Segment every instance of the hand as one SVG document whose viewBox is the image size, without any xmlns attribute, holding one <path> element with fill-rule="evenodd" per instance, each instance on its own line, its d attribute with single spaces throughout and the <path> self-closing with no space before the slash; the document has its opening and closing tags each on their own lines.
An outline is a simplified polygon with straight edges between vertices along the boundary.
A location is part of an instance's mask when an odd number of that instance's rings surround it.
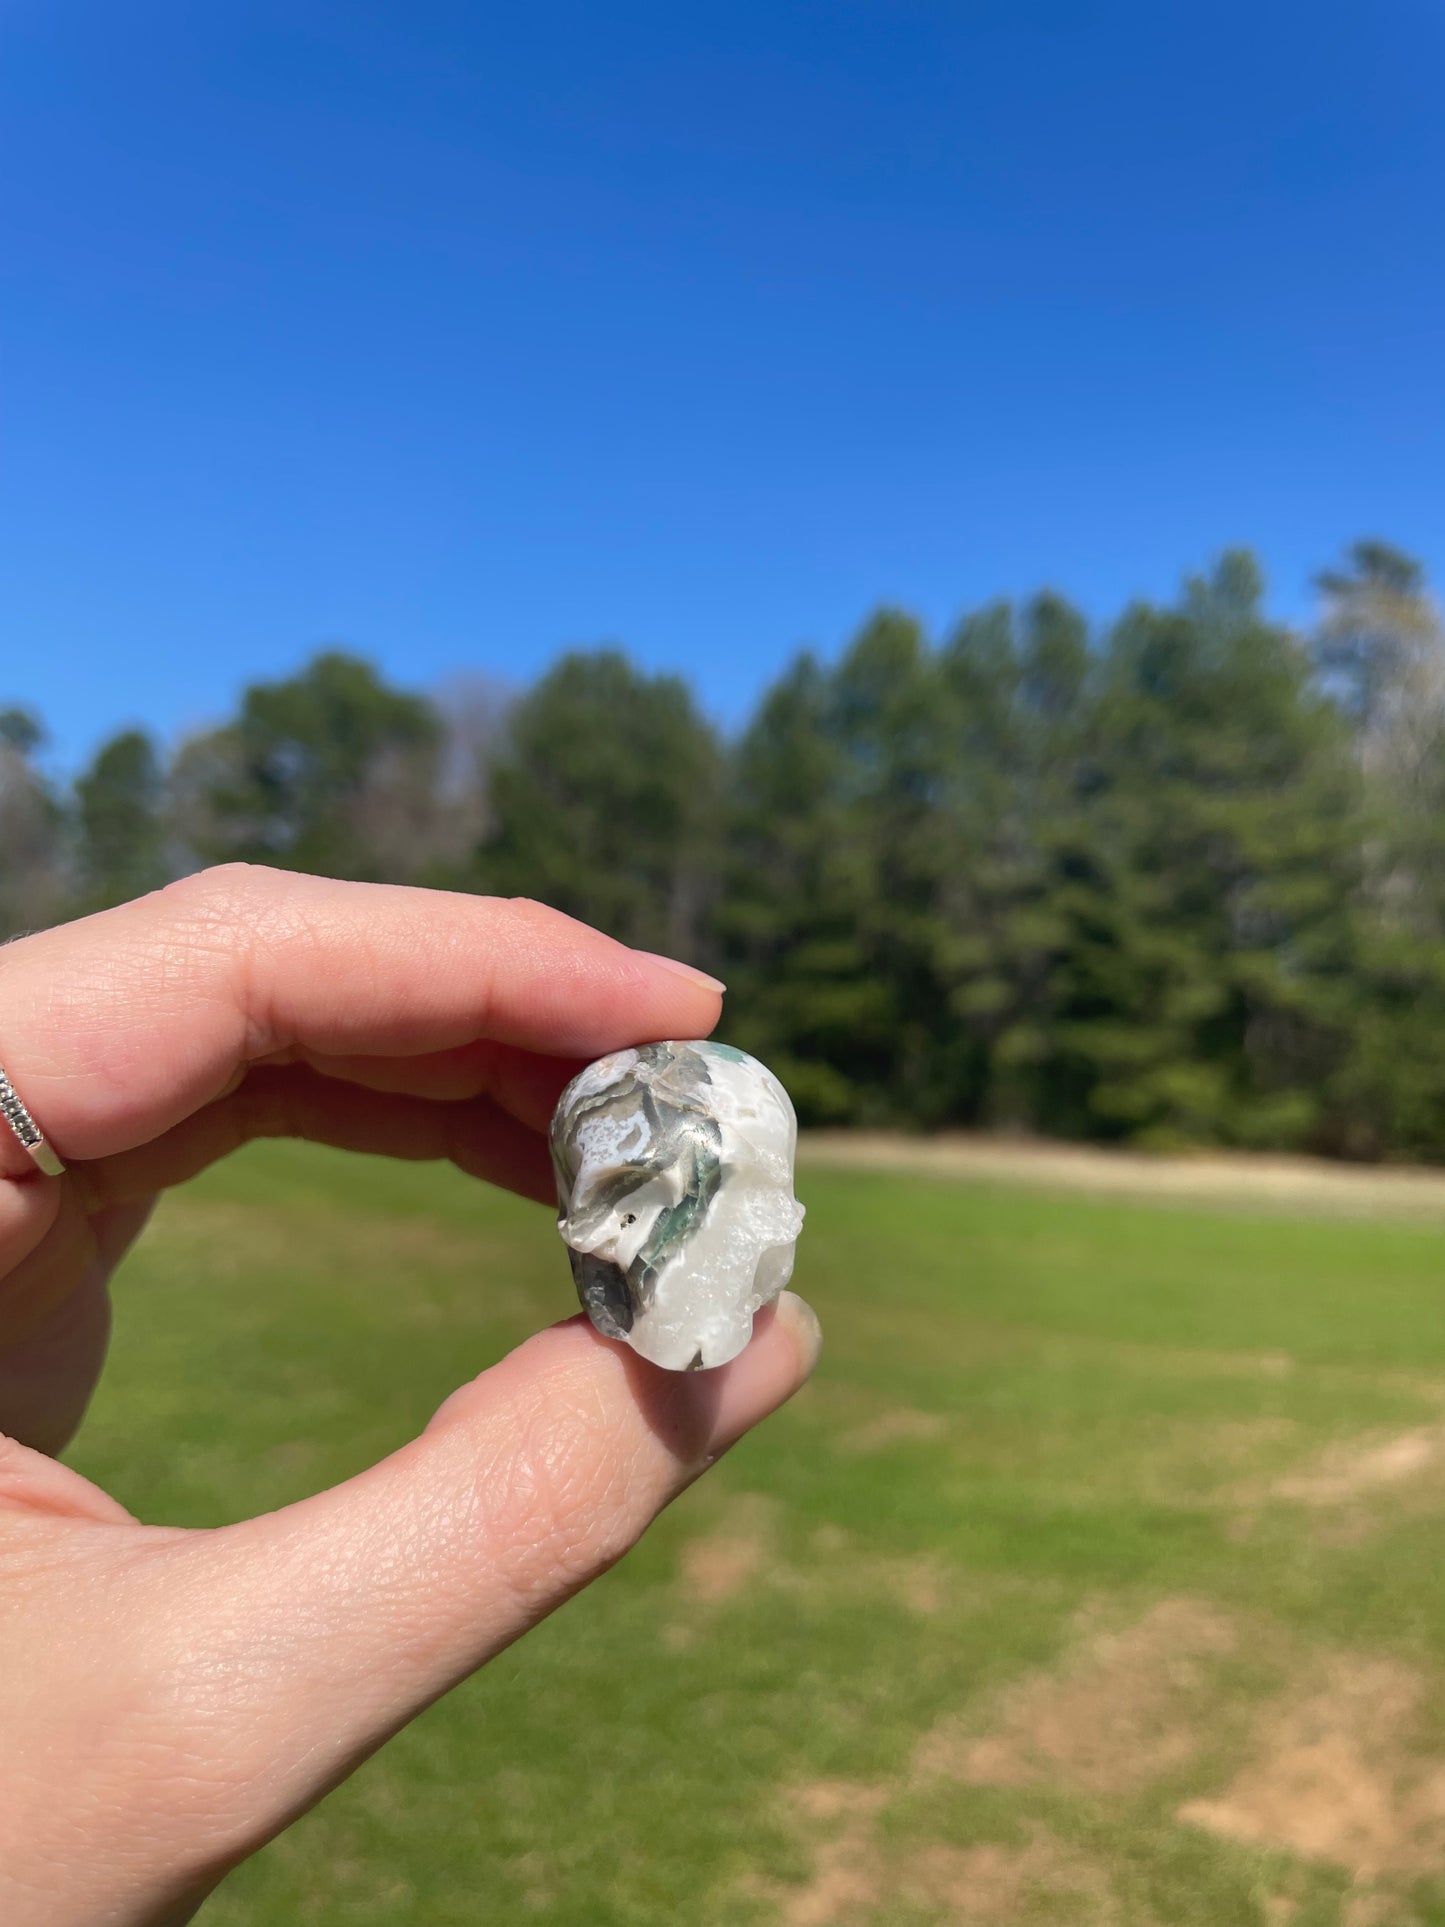
<svg viewBox="0 0 1445 1927">
<path fill-rule="evenodd" d="M 224 1872 L 306 1809 L 407 1720 L 615 1561 L 670 1499 L 807 1377 L 819 1347 L 816 1321 L 787 1294 L 740 1359 L 710 1374 L 661 1374 L 575 1318 L 538 1335 L 448 1398 L 421 1436 L 353 1480 L 274 1514 L 208 1532 L 148 1527 L 53 1457 L 78 1425 L 106 1349 L 108 1274 L 141 1228 L 156 1193 L 254 1137 L 285 1135 L 411 1158 L 449 1158 L 466 1171 L 543 1199 L 551 1193 L 544 1129 L 575 1062 L 635 1041 L 707 1034 L 718 1016 L 717 991 L 694 971 L 633 952 L 541 906 L 297 877 L 236 867 L 193 878 L 146 900 L 0 949 L 0 1062 L 69 1169 L 63 1179 L 43 1178 L 0 1124 L 0 1679 L 0 1917 L 11 1927 L 154 1927 L 186 1920 Z"/>
</svg>

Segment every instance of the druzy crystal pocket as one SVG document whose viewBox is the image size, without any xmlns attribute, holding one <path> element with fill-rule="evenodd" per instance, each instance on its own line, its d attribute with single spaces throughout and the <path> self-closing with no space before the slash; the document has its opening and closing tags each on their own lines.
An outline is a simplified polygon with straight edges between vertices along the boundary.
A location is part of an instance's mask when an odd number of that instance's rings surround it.
<svg viewBox="0 0 1445 1927">
<path fill-rule="evenodd" d="M 672 1041 L 618 1051 L 592 1064 L 567 1085 L 552 1120 L 551 1143 L 559 1193 L 559 1229 L 569 1251 L 579 1299 L 598 1330 L 660 1366 L 677 1370 L 717 1366 L 736 1356 L 748 1342 L 755 1314 L 787 1285 L 804 1210 L 792 1193 L 797 1119 L 781 1083 L 760 1062 L 732 1047 L 704 1041 Z"/>
</svg>

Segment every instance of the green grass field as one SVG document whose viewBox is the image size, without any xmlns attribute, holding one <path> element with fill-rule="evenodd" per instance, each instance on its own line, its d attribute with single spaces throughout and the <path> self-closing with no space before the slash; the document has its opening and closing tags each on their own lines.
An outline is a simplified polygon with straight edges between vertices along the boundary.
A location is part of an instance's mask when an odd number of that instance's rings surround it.
<svg viewBox="0 0 1445 1927">
<path fill-rule="evenodd" d="M 536 1920 L 576 1927 L 851 1927 L 960 1921 L 1124 1927 L 1417 1927 L 1445 1921 L 1445 1236 L 1429 1226 L 1226 1214 L 898 1177 L 812 1172 L 797 1283 L 822 1315 L 828 1346 L 813 1386 L 673 1509 L 622 1567 L 400 1737 L 312 1816 L 228 1881 L 202 1916 L 214 1927 L 465 1927 Z M 548 1214 L 432 1168 L 383 1166 L 289 1146 L 260 1146 L 171 1198 L 120 1279 L 113 1365 L 71 1460 L 152 1522 L 213 1524 L 280 1503 L 354 1471 L 404 1440 L 456 1383 L 571 1306 L 566 1266 Z"/>
</svg>

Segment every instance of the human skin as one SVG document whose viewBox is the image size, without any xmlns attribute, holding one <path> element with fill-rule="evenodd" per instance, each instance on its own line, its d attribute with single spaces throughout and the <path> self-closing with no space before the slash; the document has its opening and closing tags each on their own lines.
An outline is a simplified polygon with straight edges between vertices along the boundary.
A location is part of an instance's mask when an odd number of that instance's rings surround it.
<svg viewBox="0 0 1445 1927">
<path fill-rule="evenodd" d="M 666 1374 L 574 1318 L 538 1334 L 450 1396 L 421 1435 L 355 1478 L 274 1514 L 207 1531 L 148 1526 L 54 1457 L 75 1432 L 104 1360 L 110 1272 L 142 1228 L 156 1194 L 255 1137 L 296 1136 L 361 1151 L 435 1160 L 544 1201 L 553 1194 L 545 1131 L 555 1098 L 580 1062 L 640 1040 L 707 1035 L 719 1014 L 718 988 L 686 967 L 632 951 L 540 905 L 319 880 L 231 865 L 101 915 L 0 948 L 0 1063 L 69 1168 L 63 1179 L 45 1178 L 0 1124 L 0 1915 L 8 1927 L 168 1927 L 187 1920 L 226 1870 L 294 1820 L 409 1719 L 616 1561 L 667 1503 L 803 1382 L 818 1356 L 818 1324 L 802 1301 L 785 1293 L 741 1357 L 711 1373 Z"/>
</svg>

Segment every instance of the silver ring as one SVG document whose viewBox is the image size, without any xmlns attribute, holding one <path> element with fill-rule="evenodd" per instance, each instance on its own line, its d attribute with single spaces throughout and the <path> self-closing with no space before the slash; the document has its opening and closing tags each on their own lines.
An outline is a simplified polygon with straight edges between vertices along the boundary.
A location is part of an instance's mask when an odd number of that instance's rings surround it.
<svg viewBox="0 0 1445 1927">
<path fill-rule="evenodd" d="M 0 1066 L 0 1114 L 41 1171 L 49 1176 L 61 1176 L 66 1167 L 48 1143 L 15 1090 L 4 1070 Z"/>
</svg>

